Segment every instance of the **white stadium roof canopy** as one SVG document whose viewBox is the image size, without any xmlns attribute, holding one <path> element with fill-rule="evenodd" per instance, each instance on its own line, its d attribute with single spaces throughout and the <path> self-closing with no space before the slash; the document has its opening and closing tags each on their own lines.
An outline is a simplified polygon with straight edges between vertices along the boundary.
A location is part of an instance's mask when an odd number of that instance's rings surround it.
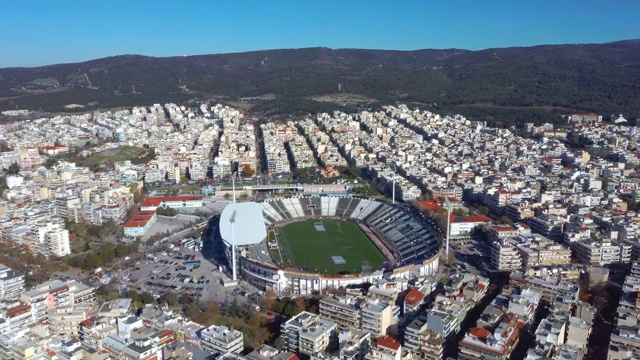
<svg viewBox="0 0 640 360">
<path fill-rule="evenodd" d="M 259 203 L 251 202 L 243 202 L 241 203 L 232 203 L 226 206 L 223 211 L 220 218 L 220 231 L 222 238 L 227 244 L 232 245 L 239 246 L 256 244 L 266 238 L 267 234 L 262 211 L 262 207 Z M 232 218 L 234 222 L 234 228 L 232 233 Z M 235 232 L 235 244 L 234 240 L 233 232 Z"/>
</svg>

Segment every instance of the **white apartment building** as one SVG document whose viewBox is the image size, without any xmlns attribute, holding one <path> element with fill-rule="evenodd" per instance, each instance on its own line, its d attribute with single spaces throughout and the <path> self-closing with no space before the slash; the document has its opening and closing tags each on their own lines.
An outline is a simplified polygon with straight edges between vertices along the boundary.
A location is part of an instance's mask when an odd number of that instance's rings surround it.
<svg viewBox="0 0 640 360">
<path fill-rule="evenodd" d="M 328 352 L 332 352 L 338 349 L 337 324 L 331 321 L 326 320 L 319 316 L 309 312 L 302 312 L 282 325 L 282 336 L 284 337 L 287 349 L 294 352 L 308 356 L 316 356 Z"/>
<path fill-rule="evenodd" d="M 445 340 L 439 333 L 427 328 L 427 320 L 425 316 L 420 316 L 414 320 L 404 329 L 404 346 L 411 351 L 419 354 L 421 359 L 437 360 L 442 359 L 445 346 Z"/>
<path fill-rule="evenodd" d="M 395 313 L 400 310 L 393 303 L 389 303 L 381 300 L 368 298 L 367 300 L 360 305 L 361 321 L 361 330 L 370 333 L 373 337 L 395 334 L 397 330 L 397 318 Z"/>
<path fill-rule="evenodd" d="M 320 316 L 336 323 L 341 328 L 361 329 L 361 317 L 359 309 L 360 305 L 360 300 L 346 296 L 335 296 L 329 295 L 320 300 L 319 307 Z"/>
<path fill-rule="evenodd" d="M 632 246 L 611 241 L 586 241 L 572 243 L 573 252 L 577 259 L 583 264 L 594 266 L 603 266 L 611 264 L 626 264 L 631 262 Z"/>
<path fill-rule="evenodd" d="M 523 289 L 520 293 L 512 296 L 509 303 L 508 310 L 511 313 L 525 318 L 530 321 L 532 320 L 541 299 L 541 292 L 536 290 L 528 289 Z"/>
<path fill-rule="evenodd" d="M 238 354 L 242 352 L 243 348 L 243 333 L 239 331 L 228 328 L 224 326 L 219 326 L 214 325 L 202 330 L 200 336 L 202 349 L 213 354 L 222 354 L 233 353 Z"/>
<path fill-rule="evenodd" d="M 64 224 L 60 218 L 54 218 L 50 221 L 37 223 L 32 225 L 30 233 L 25 239 L 26 244 L 31 251 L 40 253 L 47 257 L 55 256 L 58 257 L 63 257 L 70 254 L 71 252 L 69 240 L 69 231 L 64 228 Z"/>
<path fill-rule="evenodd" d="M 11 300 L 18 299 L 25 288 L 25 279 L 23 274 L 17 271 L 6 266 L 0 264 L 0 301 Z"/>
<path fill-rule="evenodd" d="M 568 248 L 539 235 L 532 236 L 520 236 L 509 239 L 516 247 L 522 258 L 523 268 L 531 267 L 569 264 L 571 261 L 571 250 Z"/>
<path fill-rule="evenodd" d="M 493 241 L 491 249 L 491 264 L 494 269 L 503 271 L 521 269 L 522 267 L 522 258 L 517 248 L 510 242 L 506 240 L 502 240 L 498 241 Z"/>
<path fill-rule="evenodd" d="M 47 310 L 47 321 L 50 334 L 53 334 L 72 338 L 78 336 L 81 322 L 87 318 L 89 307 L 85 305 L 73 306 L 73 304 L 52 309 Z"/>
</svg>

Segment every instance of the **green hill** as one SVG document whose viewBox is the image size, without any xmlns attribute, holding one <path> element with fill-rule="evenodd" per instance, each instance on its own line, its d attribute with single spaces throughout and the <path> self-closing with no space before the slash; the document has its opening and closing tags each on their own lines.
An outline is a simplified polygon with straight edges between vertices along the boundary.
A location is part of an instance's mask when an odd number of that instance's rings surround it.
<svg viewBox="0 0 640 360">
<path fill-rule="evenodd" d="M 0 68 L 0 110 L 23 108 L 48 111 L 64 111 L 67 104 L 84 104 L 85 108 L 81 110 L 171 102 L 202 101 L 236 101 L 240 98 L 250 97 L 251 111 L 264 115 L 324 111 L 338 108 L 350 111 L 363 107 L 398 101 L 421 106 L 442 113 L 461 113 L 477 120 L 488 120 L 492 122 L 543 121 L 558 119 L 560 114 L 577 111 L 605 114 L 622 113 L 629 117 L 636 117 L 640 112 L 640 40 L 602 44 L 562 45 L 492 49 L 473 51 L 452 49 L 436 50 L 397 51 L 313 48 L 263 51 L 229 54 L 158 58 L 133 55 L 123 55 L 73 64 L 62 64 L 33 68 Z"/>
</svg>

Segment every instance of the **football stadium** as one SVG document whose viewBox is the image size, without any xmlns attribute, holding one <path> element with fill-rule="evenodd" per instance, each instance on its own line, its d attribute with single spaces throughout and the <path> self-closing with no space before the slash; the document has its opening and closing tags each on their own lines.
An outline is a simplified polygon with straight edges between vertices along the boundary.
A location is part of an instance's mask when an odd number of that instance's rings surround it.
<svg viewBox="0 0 640 360">
<path fill-rule="evenodd" d="M 233 277 L 242 279 L 263 290 L 272 290 L 277 293 L 309 294 L 386 278 L 430 275 L 437 271 L 441 244 L 432 229 L 404 203 L 394 205 L 374 199 L 348 196 L 321 196 L 316 195 L 270 199 L 260 202 L 232 203 L 225 208 L 220 219 L 220 235 L 225 246 L 225 252 Z"/>
</svg>

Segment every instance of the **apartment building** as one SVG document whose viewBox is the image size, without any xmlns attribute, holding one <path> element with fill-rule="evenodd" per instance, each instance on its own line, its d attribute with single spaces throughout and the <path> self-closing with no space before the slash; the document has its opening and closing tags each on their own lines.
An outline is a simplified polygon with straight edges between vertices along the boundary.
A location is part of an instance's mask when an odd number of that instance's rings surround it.
<svg viewBox="0 0 640 360">
<path fill-rule="evenodd" d="M 400 343 L 392 337 L 386 336 L 378 339 L 375 345 L 372 349 L 370 353 L 366 355 L 365 360 L 398 360 L 402 359 L 402 347 Z"/>
<path fill-rule="evenodd" d="M 320 300 L 319 307 L 320 315 L 324 318 L 337 324 L 339 328 L 361 329 L 361 320 L 360 307 L 361 299 L 354 298 L 347 296 L 337 296 L 329 295 Z"/>
<path fill-rule="evenodd" d="M 557 241 L 561 240 L 563 236 L 563 232 L 564 224 L 568 222 L 566 216 L 559 215 L 555 214 L 542 214 L 542 215 L 532 218 L 529 222 L 532 231 L 542 235 L 550 239 Z"/>
<path fill-rule="evenodd" d="M 509 301 L 508 306 L 508 312 L 518 316 L 528 321 L 532 321 L 539 304 L 541 300 L 541 292 L 528 288 L 526 288 L 521 290 L 519 294 L 512 295 Z"/>
<path fill-rule="evenodd" d="M 18 299 L 25 288 L 25 279 L 23 274 L 4 265 L 0 265 L 0 301 L 13 300 Z"/>
<path fill-rule="evenodd" d="M 372 341 L 372 335 L 366 331 L 352 330 L 343 330 L 338 334 L 339 342 L 339 356 L 341 360 L 362 360 L 370 352 Z"/>
<path fill-rule="evenodd" d="M 314 356 L 325 353 L 334 351 L 338 349 L 338 342 L 337 329 L 338 325 L 334 322 L 324 319 L 317 315 L 307 312 L 302 312 L 282 325 L 282 333 L 284 337 L 287 349 L 294 352 L 308 356 Z"/>
<path fill-rule="evenodd" d="M 494 242 L 505 239 L 511 237 L 519 235 L 520 233 L 519 229 L 513 226 L 505 224 L 496 224 L 489 226 L 487 233 L 489 240 Z"/>
<path fill-rule="evenodd" d="M 441 359 L 445 348 L 445 339 L 438 333 L 427 328 L 427 316 L 420 316 L 407 325 L 404 331 L 404 340 L 405 348 L 413 353 L 416 353 L 422 359 L 438 360 Z"/>
<path fill-rule="evenodd" d="M 69 338 L 74 338 L 79 335 L 80 327 L 80 323 L 86 319 L 87 319 L 90 308 L 85 305 L 67 305 L 47 310 L 47 321 L 50 334 L 53 334 Z"/>
<path fill-rule="evenodd" d="M 470 330 L 462 339 L 459 344 L 459 351 L 458 358 L 468 360 L 484 359 L 491 360 L 504 360 L 509 359 L 511 353 L 519 341 L 520 331 L 525 327 L 525 321 L 515 316 L 511 316 L 500 323 L 493 332 L 486 329 L 477 327 Z"/>
<path fill-rule="evenodd" d="M 492 268 L 502 271 L 521 269 L 523 265 L 521 254 L 513 243 L 505 239 L 494 241 L 491 246 L 491 264 Z"/>
<path fill-rule="evenodd" d="M 0 313 L 4 319 L 8 322 L 8 330 L 6 327 L 4 331 L 14 332 L 22 328 L 30 325 L 34 323 L 35 319 L 32 315 L 31 305 L 20 301 L 16 301 L 18 302 L 14 302 L 3 304 Z"/>
<path fill-rule="evenodd" d="M 29 233 L 25 238 L 25 244 L 31 251 L 42 254 L 47 257 L 55 256 L 56 257 L 63 257 L 71 253 L 69 238 L 69 231 L 64 228 L 64 222 L 59 218 L 51 218 L 50 221 L 44 222 L 39 222 L 31 225 Z"/>
<path fill-rule="evenodd" d="M 203 350 L 214 354 L 241 353 L 243 349 L 243 333 L 239 331 L 228 328 L 224 326 L 219 326 L 213 325 L 202 330 L 200 336 L 200 342 Z"/>
<path fill-rule="evenodd" d="M 533 267 L 569 264 L 571 261 L 571 250 L 568 248 L 540 235 L 522 236 L 522 235 L 508 240 L 515 245 L 522 258 L 522 263 L 524 268 Z"/>
<path fill-rule="evenodd" d="M 573 253 L 576 258 L 583 264 L 600 267 L 612 264 L 627 264 L 631 262 L 632 247 L 633 246 L 612 241 L 600 241 L 590 240 L 592 241 L 576 242 L 572 243 Z"/>
<path fill-rule="evenodd" d="M 361 319 L 361 330 L 369 333 L 376 338 L 386 335 L 396 334 L 397 330 L 397 316 L 400 310 L 392 303 L 377 299 L 368 298 L 360 305 Z"/>
</svg>

